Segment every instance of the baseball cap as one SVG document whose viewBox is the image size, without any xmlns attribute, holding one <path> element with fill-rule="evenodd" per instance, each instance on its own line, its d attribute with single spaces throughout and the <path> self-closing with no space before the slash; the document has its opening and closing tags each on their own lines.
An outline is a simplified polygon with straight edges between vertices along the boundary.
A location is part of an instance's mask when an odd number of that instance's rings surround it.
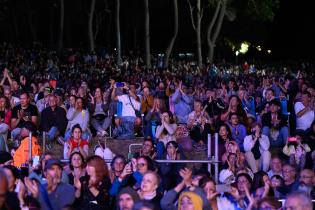
<svg viewBox="0 0 315 210">
<path fill-rule="evenodd" d="M 62 165 L 60 161 L 56 159 L 50 159 L 46 161 L 45 164 L 45 170 L 44 168 L 45 172 L 47 169 L 51 169 L 52 166 L 55 165 L 59 166 L 62 170 L 63 169 Z"/>
</svg>

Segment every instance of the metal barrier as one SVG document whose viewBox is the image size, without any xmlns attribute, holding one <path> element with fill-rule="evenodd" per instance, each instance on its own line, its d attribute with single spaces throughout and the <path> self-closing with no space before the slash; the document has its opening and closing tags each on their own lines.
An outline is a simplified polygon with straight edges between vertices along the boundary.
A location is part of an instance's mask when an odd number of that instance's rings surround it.
<svg viewBox="0 0 315 210">
<path fill-rule="evenodd" d="M 212 139 L 210 134 L 208 134 L 208 146 L 207 159 L 205 160 L 154 160 L 155 162 L 164 164 L 165 163 L 204 163 L 208 164 L 208 170 L 212 175 L 211 170 L 211 164 L 214 164 L 215 168 L 215 172 L 214 174 L 216 183 L 218 183 L 219 167 L 219 163 L 220 163 L 218 155 L 218 133 L 215 133 L 214 139 L 215 143 L 215 148 L 214 152 L 215 152 L 214 156 L 211 157 L 211 147 Z M 136 143 L 129 145 L 129 152 L 128 154 L 132 152 L 132 147 L 135 146 L 142 146 L 142 144 Z M 68 159 L 62 159 L 61 162 L 66 163 L 70 162 L 69 161 Z M 111 163 L 112 159 L 104 159 L 106 163 Z"/>
<path fill-rule="evenodd" d="M 28 162 L 29 160 L 28 165 L 29 173 L 31 173 L 32 169 L 32 165 L 33 161 L 32 156 L 32 132 L 29 132 L 29 146 L 28 144 L 29 153 Z"/>
</svg>

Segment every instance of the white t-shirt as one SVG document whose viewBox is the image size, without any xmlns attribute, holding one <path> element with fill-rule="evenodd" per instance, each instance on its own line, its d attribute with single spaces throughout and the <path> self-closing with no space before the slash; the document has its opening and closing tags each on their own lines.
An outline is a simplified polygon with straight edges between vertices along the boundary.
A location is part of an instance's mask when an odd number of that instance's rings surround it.
<svg viewBox="0 0 315 210">
<path fill-rule="evenodd" d="M 136 110 L 140 110 L 141 104 L 141 103 L 137 101 L 132 97 L 131 96 L 129 101 L 129 99 L 128 95 L 120 95 L 122 96 L 118 96 L 118 100 L 123 103 L 122 110 L 122 116 L 125 117 L 129 116 L 136 117 L 135 112 L 130 102 L 131 99 L 131 101 L 133 105 Z"/>
<path fill-rule="evenodd" d="M 311 111 L 307 111 L 304 115 L 303 114 L 300 118 L 296 117 L 296 128 L 299 129 L 305 130 L 309 128 L 310 128 L 311 125 L 314 119 L 314 112 L 312 109 Z M 294 106 L 295 112 L 296 114 L 305 108 L 305 106 L 300 102 L 296 102 Z"/>
</svg>

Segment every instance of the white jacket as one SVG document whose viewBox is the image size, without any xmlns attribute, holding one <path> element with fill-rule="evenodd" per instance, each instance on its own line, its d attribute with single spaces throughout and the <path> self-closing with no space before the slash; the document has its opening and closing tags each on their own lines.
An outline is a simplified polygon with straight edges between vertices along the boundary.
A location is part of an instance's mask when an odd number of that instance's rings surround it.
<svg viewBox="0 0 315 210">
<path fill-rule="evenodd" d="M 270 142 L 268 136 L 262 134 L 259 140 L 258 140 L 260 145 L 259 146 L 260 152 L 263 153 L 264 151 L 268 151 L 270 146 Z M 247 152 L 251 151 L 255 144 L 254 140 L 252 135 L 249 135 L 244 138 L 244 148 L 245 152 Z"/>
</svg>

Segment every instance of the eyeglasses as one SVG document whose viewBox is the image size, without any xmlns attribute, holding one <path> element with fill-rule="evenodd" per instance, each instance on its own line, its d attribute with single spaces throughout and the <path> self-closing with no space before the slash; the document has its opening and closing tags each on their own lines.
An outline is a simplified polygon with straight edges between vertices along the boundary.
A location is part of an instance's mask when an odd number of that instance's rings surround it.
<svg viewBox="0 0 315 210">
<path fill-rule="evenodd" d="M 307 179 L 312 179 L 314 177 L 312 176 L 300 176 L 300 178 Z"/>
</svg>

